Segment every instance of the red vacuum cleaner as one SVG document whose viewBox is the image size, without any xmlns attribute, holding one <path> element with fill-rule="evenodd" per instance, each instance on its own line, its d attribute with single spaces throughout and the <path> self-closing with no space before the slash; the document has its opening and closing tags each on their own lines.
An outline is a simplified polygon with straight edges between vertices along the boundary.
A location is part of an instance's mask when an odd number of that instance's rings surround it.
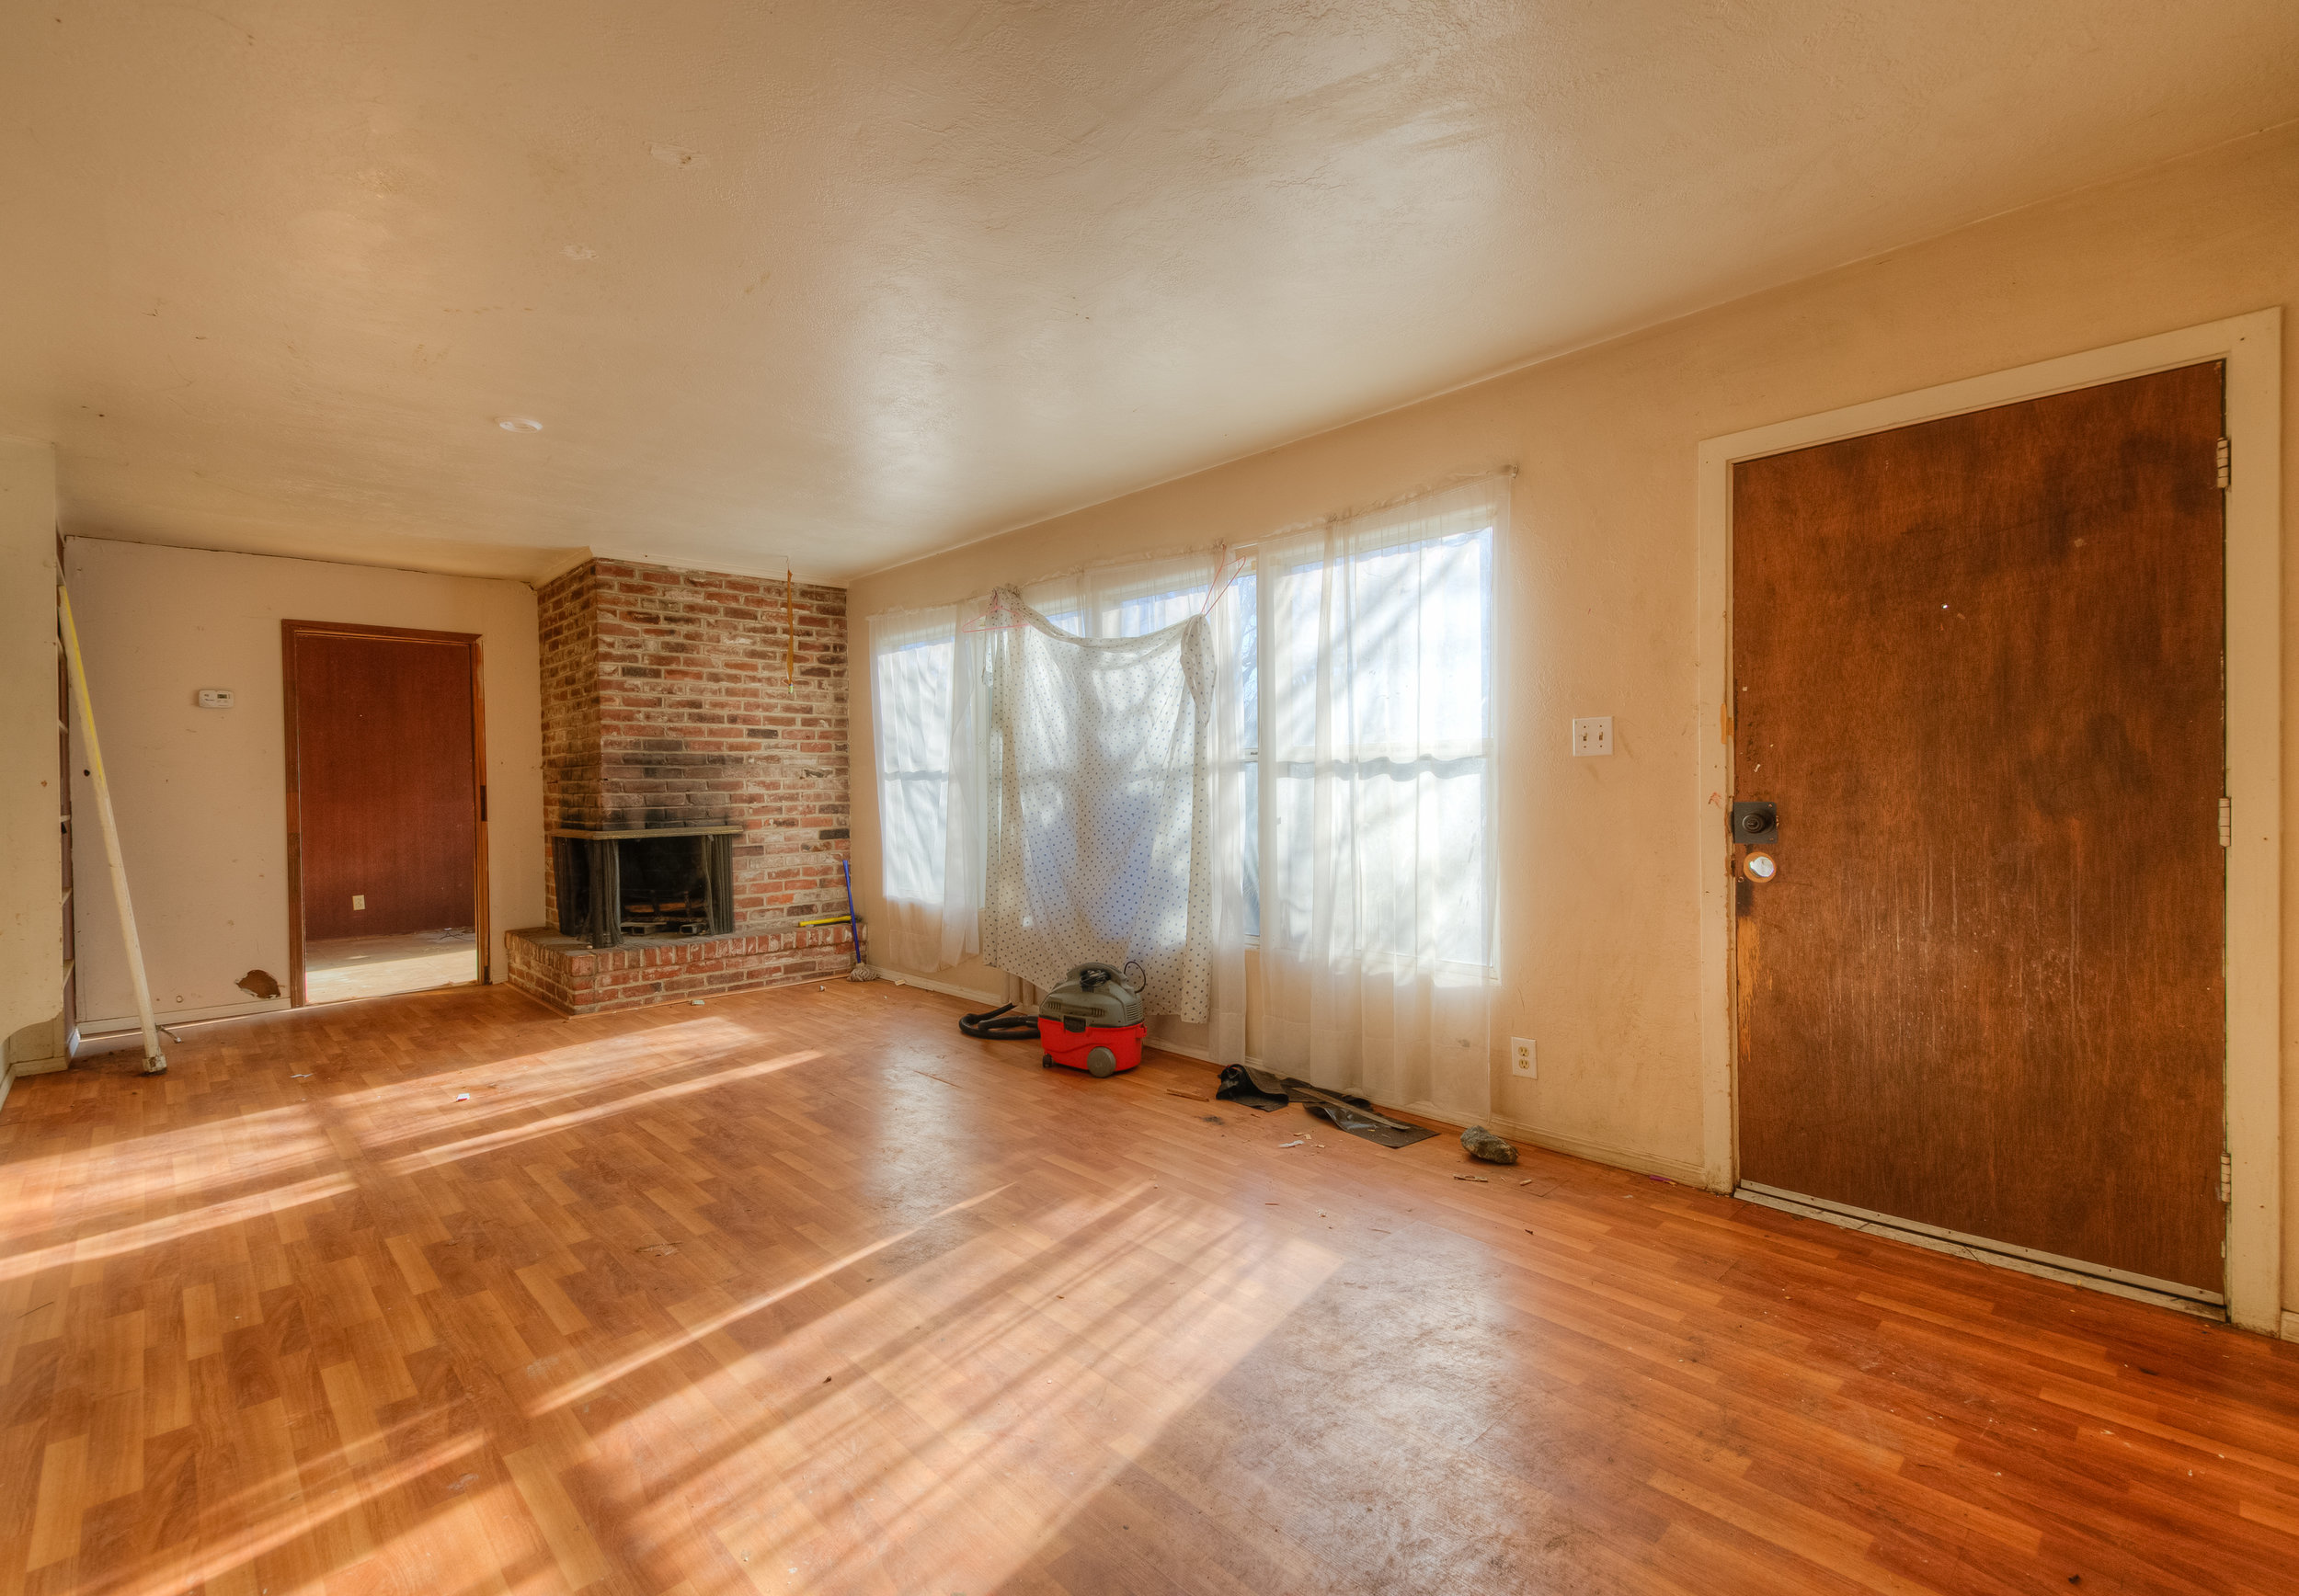
<svg viewBox="0 0 2299 1596">
<path fill-rule="evenodd" d="M 1138 1066 L 1146 1030 L 1139 987 L 1127 986 L 1123 971 L 1104 963 L 1089 963 L 1071 968 L 1062 982 L 1041 998 L 1037 1024 L 1045 1067 L 1067 1066 L 1104 1078 Z"/>
</svg>

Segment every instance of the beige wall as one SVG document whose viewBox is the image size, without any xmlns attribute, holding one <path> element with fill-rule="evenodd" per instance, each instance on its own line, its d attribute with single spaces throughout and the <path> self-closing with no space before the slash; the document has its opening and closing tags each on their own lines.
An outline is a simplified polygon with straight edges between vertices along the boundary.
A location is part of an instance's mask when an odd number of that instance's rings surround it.
<svg viewBox="0 0 2299 1596">
<path fill-rule="evenodd" d="M 543 918 L 543 859 L 537 640 L 533 590 L 520 583 L 76 538 L 67 545 L 67 569 L 155 1005 L 164 1018 L 194 1019 L 285 1005 L 255 1001 L 234 984 L 251 968 L 287 980 L 288 930 L 280 621 L 300 619 L 481 633 L 490 815 L 489 868 L 496 979 L 503 979 L 500 932 Z M 134 1012 L 116 919 L 108 895 L 81 893 L 79 1015 L 84 1027 L 105 1029 Z M 74 864 L 81 883 L 98 888 L 106 876 L 100 839 L 91 826 L 79 828 Z M 234 708 L 202 711 L 194 701 L 200 688 L 234 690 Z M 75 812 L 93 815 L 89 783 L 75 774 Z"/>
<path fill-rule="evenodd" d="M 1510 644 L 1503 781 L 1504 994 L 1494 1033 L 1538 1040 L 1539 1079 L 1494 1073 L 1498 1117 L 1555 1146 L 1696 1178 L 1701 1158 L 1696 830 L 1708 817 L 1696 792 L 1699 741 L 1716 735 L 1717 707 L 1698 701 L 1694 617 L 1697 444 L 1711 437 L 2299 299 L 2299 131 L 2284 129 L 1120 499 L 857 581 L 849 591 L 855 661 L 866 661 L 866 617 L 892 607 L 945 601 L 1007 581 L 1151 547 L 1250 540 L 1275 528 L 1504 462 L 1520 465 L 1504 593 Z M 857 668 L 853 697 L 855 871 L 865 916 L 878 906 L 878 847 L 866 668 Z M 2299 1283 L 2299 1088 L 2286 1082 L 2285 1282 Z M 1570 716 L 1613 714 L 1618 752 L 1609 759 L 1572 759 L 1566 748 Z M 966 966 L 936 977 L 956 986 L 995 988 L 996 975 Z M 2293 504 L 2299 440 L 2285 439 L 2285 505 Z M 2288 644 L 2285 690 L 2299 701 Z"/>
<path fill-rule="evenodd" d="M 9 690 L 0 696 L 0 1095 L 18 1063 L 35 1066 L 56 1054 L 63 985 L 60 896 L 62 860 L 56 736 L 55 467 L 49 446 L 0 440 L 0 679 Z"/>
</svg>

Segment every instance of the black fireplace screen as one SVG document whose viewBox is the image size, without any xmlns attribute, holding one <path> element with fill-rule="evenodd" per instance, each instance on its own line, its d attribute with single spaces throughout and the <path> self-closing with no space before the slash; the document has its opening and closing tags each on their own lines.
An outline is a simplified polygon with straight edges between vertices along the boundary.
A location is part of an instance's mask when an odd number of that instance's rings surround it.
<svg viewBox="0 0 2299 1596">
<path fill-rule="evenodd" d="M 587 938 L 594 947 L 616 946 L 626 937 L 723 935 L 734 930 L 730 869 L 734 832 L 628 833 L 617 835 L 555 834 L 553 838 L 557 895 L 557 928 L 563 935 Z"/>
</svg>

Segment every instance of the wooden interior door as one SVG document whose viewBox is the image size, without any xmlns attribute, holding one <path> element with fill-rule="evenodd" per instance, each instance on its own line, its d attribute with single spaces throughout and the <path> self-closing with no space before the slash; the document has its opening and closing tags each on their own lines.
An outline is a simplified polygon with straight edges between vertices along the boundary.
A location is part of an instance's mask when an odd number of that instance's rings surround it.
<svg viewBox="0 0 2299 1596">
<path fill-rule="evenodd" d="M 1744 1180 L 2204 1292 L 2223 1290 L 2224 992 L 2223 500 L 2217 479 L 2223 372 L 2212 362 L 1742 462 L 1733 475 L 1734 799 L 1777 804 L 1773 879 L 1748 880 L 1745 846 L 1735 846 L 1740 1162 Z"/>
<path fill-rule="evenodd" d="M 479 752 L 478 639 L 474 635 L 293 621 L 283 623 L 287 707 L 292 998 L 303 1002 L 304 941 L 383 936 L 454 927 L 472 927 L 482 980 L 486 948 L 482 759 Z"/>
</svg>

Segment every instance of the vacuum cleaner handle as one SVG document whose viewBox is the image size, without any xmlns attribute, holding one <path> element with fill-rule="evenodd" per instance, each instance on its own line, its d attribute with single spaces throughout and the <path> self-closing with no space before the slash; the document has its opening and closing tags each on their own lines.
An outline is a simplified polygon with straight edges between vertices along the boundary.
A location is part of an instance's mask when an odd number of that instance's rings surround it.
<svg viewBox="0 0 2299 1596">
<path fill-rule="evenodd" d="M 1121 971 L 1106 963 L 1090 963 L 1077 967 L 1073 972 L 1083 988 L 1090 991 L 1104 984 L 1123 984 L 1123 975 Z"/>
</svg>

